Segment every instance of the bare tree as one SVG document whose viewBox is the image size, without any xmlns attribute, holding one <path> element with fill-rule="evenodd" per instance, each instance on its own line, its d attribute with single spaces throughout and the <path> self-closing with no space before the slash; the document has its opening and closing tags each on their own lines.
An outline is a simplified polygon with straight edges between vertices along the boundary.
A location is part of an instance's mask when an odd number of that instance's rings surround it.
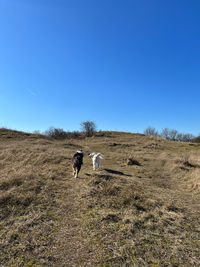
<svg viewBox="0 0 200 267">
<path fill-rule="evenodd" d="M 169 139 L 174 141 L 177 140 L 178 131 L 174 129 L 170 130 L 169 131 Z"/>
<path fill-rule="evenodd" d="M 177 130 L 173 129 L 164 128 L 161 133 L 161 136 L 166 139 L 170 140 L 177 141 L 189 142 L 194 141 L 195 137 L 195 136 L 189 133 L 185 134 L 183 133 L 179 133 Z"/>
<path fill-rule="evenodd" d="M 85 121 L 81 123 L 82 133 L 83 131 L 86 135 L 87 136 L 93 136 L 96 131 L 97 131 L 97 127 L 95 122 L 91 121 Z"/>
<path fill-rule="evenodd" d="M 182 133 L 178 133 L 176 137 L 176 140 L 179 141 L 183 141 L 184 137 L 184 134 Z"/>
<path fill-rule="evenodd" d="M 145 135 L 158 136 L 158 133 L 154 127 L 148 126 L 150 127 L 147 127 L 144 131 L 144 133 Z"/>
<path fill-rule="evenodd" d="M 81 137 L 81 133 L 77 131 L 71 131 L 73 132 L 68 131 L 64 131 L 64 130 L 60 128 L 50 127 L 49 129 L 44 132 L 44 136 L 45 135 L 54 139 L 76 139 Z"/>
<path fill-rule="evenodd" d="M 48 130 L 46 130 L 44 134 L 48 136 L 49 137 L 56 139 L 65 139 L 66 137 L 66 133 L 63 129 L 59 128 L 50 127 Z"/>
<path fill-rule="evenodd" d="M 194 141 L 198 143 L 200 143 L 200 132 L 197 137 L 195 137 Z"/>
<path fill-rule="evenodd" d="M 166 139 L 170 139 L 170 130 L 168 128 L 164 128 L 161 133 L 161 136 Z"/>
<path fill-rule="evenodd" d="M 190 142 L 194 141 L 195 138 L 194 135 L 193 135 L 189 133 L 185 134 L 183 134 L 183 140 L 181 141 L 186 142 Z"/>
</svg>

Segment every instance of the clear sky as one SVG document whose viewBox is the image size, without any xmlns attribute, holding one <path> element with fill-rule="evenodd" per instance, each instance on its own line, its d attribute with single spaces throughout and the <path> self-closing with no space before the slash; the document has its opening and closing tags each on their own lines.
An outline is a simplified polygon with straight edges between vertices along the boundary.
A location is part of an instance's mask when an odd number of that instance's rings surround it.
<svg viewBox="0 0 200 267">
<path fill-rule="evenodd" d="M 80 122 L 87 120 L 95 121 L 99 129 L 138 132 L 142 132 L 147 126 L 153 126 L 160 131 L 163 127 L 174 128 L 181 132 L 198 134 L 200 130 L 199 118 L 200 112 L 200 0 L 194 0 L 24 0 L 0 0 L 0 126 L 26 131 L 45 130 L 51 126 L 62 128 L 66 130 L 80 130 Z"/>
</svg>

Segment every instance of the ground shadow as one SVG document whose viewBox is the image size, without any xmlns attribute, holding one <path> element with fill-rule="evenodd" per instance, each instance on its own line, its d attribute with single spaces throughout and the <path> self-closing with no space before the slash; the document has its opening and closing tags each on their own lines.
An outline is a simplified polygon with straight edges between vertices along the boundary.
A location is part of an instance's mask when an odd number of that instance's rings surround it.
<svg viewBox="0 0 200 267">
<path fill-rule="evenodd" d="M 112 179 L 114 178 L 110 175 L 99 174 L 95 174 L 95 177 L 106 180 L 107 181 L 111 180 Z"/>
<path fill-rule="evenodd" d="M 86 173 L 84 174 L 87 176 L 93 176 L 94 177 L 103 179 L 107 181 L 112 179 L 113 177 L 111 175 L 99 174 L 91 174 L 93 175 Z"/>
<path fill-rule="evenodd" d="M 123 173 L 123 172 L 118 171 L 110 169 L 104 169 L 106 172 L 118 175 L 121 175 L 130 177 L 131 175 Z"/>
</svg>

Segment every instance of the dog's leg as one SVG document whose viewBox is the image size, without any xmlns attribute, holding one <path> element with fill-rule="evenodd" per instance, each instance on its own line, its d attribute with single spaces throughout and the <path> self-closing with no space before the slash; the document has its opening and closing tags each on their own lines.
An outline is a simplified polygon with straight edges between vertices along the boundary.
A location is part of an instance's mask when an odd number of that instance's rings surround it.
<svg viewBox="0 0 200 267">
<path fill-rule="evenodd" d="M 75 174 L 75 178 L 78 178 L 78 168 L 76 168 Z"/>
<path fill-rule="evenodd" d="M 78 178 L 78 175 L 81 168 L 81 164 L 80 166 L 77 166 L 76 171 L 76 178 Z"/>
<path fill-rule="evenodd" d="M 93 161 L 93 170 L 96 170 L 96 162 L 94 158 Z"/>
<path fill-rule="evenodd" d="M 97 159 L 97 163 L 96 161 L 97 165 L 97 168 L 101 167 L 100 166 L 100 161 L 98 157 Z"/>
<path fill-rule="evenodd" d="M 74 167 L 72 167 L 73 172 L 73 176 L 74 176 L 76 172 Z"/>
</svg>

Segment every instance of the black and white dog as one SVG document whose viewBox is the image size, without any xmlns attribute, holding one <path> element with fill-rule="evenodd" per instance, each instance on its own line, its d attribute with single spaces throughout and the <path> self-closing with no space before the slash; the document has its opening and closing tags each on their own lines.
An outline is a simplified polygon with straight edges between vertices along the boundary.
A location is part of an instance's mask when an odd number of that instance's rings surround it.
<svg viewBox="0 0 200 267">
<path fill-rule="evenodd" d="M 82 150 L 78 150 L 74 155 L 72 159 L 72 164 L 73 174 L 75 178 L 78 178 L 78 174 L 80 170 L 83 163 L 83 157 L 84 155 Z"/>
</svg>

